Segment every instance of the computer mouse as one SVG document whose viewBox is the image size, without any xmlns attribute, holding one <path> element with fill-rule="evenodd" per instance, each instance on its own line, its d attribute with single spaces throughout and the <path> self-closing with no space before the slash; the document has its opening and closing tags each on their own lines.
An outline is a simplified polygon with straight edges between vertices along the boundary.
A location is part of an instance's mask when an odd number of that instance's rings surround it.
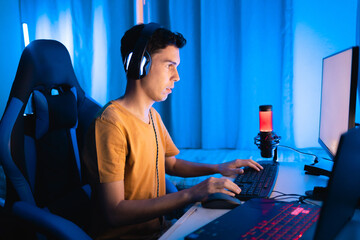
<svg viewBox="0 0 360 240">
<path fill-rule="evenodd" d="M 219 193 L 214 193 L 209 195 L 207 199 L 201 202 L 201 203 L 204 208 L 217 209 L 232 209 L 240 205 L 242 203 L 237 198 L 226 195 L 228 194 L 217 192 Z"/>
</svg>

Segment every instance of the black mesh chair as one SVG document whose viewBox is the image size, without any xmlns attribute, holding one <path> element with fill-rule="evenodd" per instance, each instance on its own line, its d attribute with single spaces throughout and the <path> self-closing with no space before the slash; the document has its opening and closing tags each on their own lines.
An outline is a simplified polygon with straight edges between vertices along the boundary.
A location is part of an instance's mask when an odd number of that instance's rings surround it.
<svg viewBox="0 0 360 240">
<path fill-rule="evenodd" d="M 0 162 L 5 172 L 7 188 L 4 210 L 9 217 L 10 238 L 26 233 L 27 238 L 64 239 L 90 239 L 86 232 L 90 219 L 90 187 L 83 180 L 82 157 L 79 151 L 82 147 L 87 129 L 100 107 L 97 103 L 87 96 L 80 86 L 76 78 L 68 51 L 60 42 L 53 40 L 35 40 L 24 49 L 12 87 L 5 111 L 0 122 Z"/>
</svg>

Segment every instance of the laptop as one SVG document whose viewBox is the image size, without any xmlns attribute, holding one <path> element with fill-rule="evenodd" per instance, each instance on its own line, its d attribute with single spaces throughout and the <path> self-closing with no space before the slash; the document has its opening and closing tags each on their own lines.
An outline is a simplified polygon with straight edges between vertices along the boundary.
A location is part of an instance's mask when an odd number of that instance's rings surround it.
<svg viewBox="0 0 360 240">
<path fill-rule="evenodd" d="M 337 153 L 334 159 L 334 163 L 328 184 L 328 188 L 327 195 L 321 207 L 315 205 L 276 201 L 269 199 L 252 199 L 195 231 L 184 238 L 190 240 L 198 239 L 202 240 L 217 239 L 300 239 L 333 239 L 353 216 L 360 196 L 360 129 L 353 128 L 341 136 Z"/>
</svg>

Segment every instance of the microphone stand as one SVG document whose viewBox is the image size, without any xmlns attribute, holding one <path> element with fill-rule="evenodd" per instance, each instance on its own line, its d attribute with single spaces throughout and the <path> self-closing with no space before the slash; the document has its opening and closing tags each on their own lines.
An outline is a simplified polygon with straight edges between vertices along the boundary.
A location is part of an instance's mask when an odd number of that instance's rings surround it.
<svg viewBox="0 0 360 240">
<path fill-rule="evenodd" d="M 278 162 L 278 157 L 277 144 L 275 147 L 273 159 L 273 162 L 276 163 Z"/>
<path fill-rule="evenodd" d="M 272 156 L 268 156 L 273 158 L 273 162 L 276 163 L 278 162 L 278 153 L 277 148 L 280 142 L 281 137 L 276 135 L 274 132 L 271 132 L 270 137 L 269 135 L 270 139 L 268 140 L 264 140 L 267 141 L 266 147 L 272 151 L 274 148 L 274 153 Z M 265 144 L 261 137 L 262 132 L 260 132 L 254 139 L 254 143 L 262 152 L 262 146 Z M 263 155 L 262 157 L 264 157 Z"/>
</svg>

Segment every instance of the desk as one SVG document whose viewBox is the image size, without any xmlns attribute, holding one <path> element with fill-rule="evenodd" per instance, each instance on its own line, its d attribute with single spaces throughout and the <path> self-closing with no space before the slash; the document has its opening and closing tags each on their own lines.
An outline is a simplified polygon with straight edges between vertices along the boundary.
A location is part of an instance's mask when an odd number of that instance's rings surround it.
<svg viewBox="0 0 360 240">
<path fill-rule="evenodd" d="M 311 176 L 304 173 L 304 164 L 311 164 L 312 160 L 308 159 L 296 161 L 285 161 L 279 158 L 280 166 L 278 176 L 274 189 L 274 190 L 288 194 L 299 194 L 304 195 L 306 190 L 312 190 L 314 186 L 327 186 L 328 177 L 320 176 Z M 228 212 L 230 210 L 219 210 L 202 208 L 200 203 L 196 203 L 159 239 L 162 240 L 173 240 L 184 239 L 185 236 L 197 229 Z M 337 237 L 337 239 L 360 239 L 360 210 L 356 210 L 355 214 L 351 222 L 346 225 Z M 331 169 L 332 162 L 328 161 L 324 161 L 322 164 L 326 165 L 327 169 Z M 279 194 L 279 193 L 273 191 L 271 198 Z M 290 199 L 291 202 L 296 199 Z"/>
</svg>

